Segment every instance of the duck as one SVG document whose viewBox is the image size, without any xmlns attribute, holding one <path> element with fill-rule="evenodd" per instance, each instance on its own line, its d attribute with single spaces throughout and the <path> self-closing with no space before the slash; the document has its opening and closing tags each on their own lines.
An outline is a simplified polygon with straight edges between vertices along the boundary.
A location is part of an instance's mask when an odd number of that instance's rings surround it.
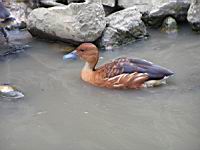
<svg viewBox="0 0 200 150">
<path fill-rule="evenodd" d="M 3 4 L 4 3 L 0 2 L 0 31 L 3 33 L 4 37 L 5 38 L 7 43 L 9 42 L 8 34 L 5 28 L 13 23 L 16 19 L 13 17 L 12 17 L 10 13 Z"/>
<path fill-rule="evenodd" d="M 79 56 L 85 63 L 80 75 L 82 80 L 95 86 L 102 87 L 110 88 L 125 89 L 139 89 L 145 87 L 152 87 L 160 85 L 164 83 L 166 83 L 166 79 L 174 74 L 171 70 L 165 68 L 143 59 L 135 58 L 131 58 L 123 57 L 117 58 L 99 67 L 96 67 L 99 59 L 99 51 L 97 47 L 93 44 L 91 43 L 83 43 L 75 49 L 72 53 L 68 54 L 68 57 L 70 54 L 70 57 L 75 54 Z"/>
</svg>

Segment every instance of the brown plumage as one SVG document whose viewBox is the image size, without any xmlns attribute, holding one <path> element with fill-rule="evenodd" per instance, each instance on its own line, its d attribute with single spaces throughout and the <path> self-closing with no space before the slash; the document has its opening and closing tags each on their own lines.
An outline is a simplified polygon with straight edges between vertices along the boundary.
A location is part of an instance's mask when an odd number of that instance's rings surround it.
<svg viewBox="0 0 200 150">
<path fill-rule="evenodd" d="M 92 84 L 96 86 L 102 87 L 113 88 L 130 88 L 137 89 L 146 86 L 148 86 L 149 80 L 154 86 L 154 80 L 156 85 L 159 83 L 157 82 L 173 74 L 171 71 L 159 66 L 145 60 L 139 59 L 131 59 L 123 57 L 121 58 L 116 59 L 109 63 L 105 64 L 98 68 L 95 68 L 99 58 L 99 53 L 97 48 L 94 44 L 90 43 L 82 43 L 76 50 L 79 57 L 85 61 L 87 62 L 81 72 L 81 79 Z"/>
</svg>

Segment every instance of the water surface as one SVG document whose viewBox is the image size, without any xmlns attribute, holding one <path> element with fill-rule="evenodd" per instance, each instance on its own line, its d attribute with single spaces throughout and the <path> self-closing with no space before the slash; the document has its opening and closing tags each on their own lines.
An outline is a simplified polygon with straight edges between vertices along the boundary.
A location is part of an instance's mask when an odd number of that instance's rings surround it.
<svg viewBox="0 0 200 150">
<path fill-rule="evenodd" d="M 170 79 L 167 85 L 162 86 L 158 88 L 151 88 L 140 90 L 112 90 L 94 87 L 80 80 L 80 71 L 84 64 L 81 60 L 65 62 L 62 60 L 64 44 L 33 40 L 29 44 L 33 47 L 23 53 L 9 57 L 0 60 L 0 83 L 13 83 L 25 93 L 25 99 L 13 101 L 0 100 L 0 150 L 53 150 L 57 149 L 78 150 L 185 150 L 200 150 L 200 40 L 200 35 L 194 33 L 187 27 L 182 27 L 177 35 L 169 35 L 155 31 L 150 31 L 150 39 L 125 46 L 114 51 L 100 52 L 102 58 L 98 64 L 101 64 L 119 56 L 126 56 L 143 58 L 171 69 L 175 72 L 175 76 Z"/>
</svg>

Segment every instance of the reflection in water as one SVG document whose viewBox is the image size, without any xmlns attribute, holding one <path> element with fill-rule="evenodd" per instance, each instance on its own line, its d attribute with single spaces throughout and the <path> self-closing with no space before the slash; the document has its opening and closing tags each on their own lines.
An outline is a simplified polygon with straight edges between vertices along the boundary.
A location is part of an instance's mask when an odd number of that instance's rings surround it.
<svg viewBox="0 0 200 150">
<path fill-rule="evenodd" d="M 106 62 L 111 59 L 121 56 L 129 56 L 143 58 L 171 69 L 175 72 L 175 76 L 170 79 L 167 85 L 162 86 L 158 88 L 152 88 L 140 90 L 113 90 L 94 87 L 80 80 L 80 71 L 84 63 L 80 60 L 63 62 L 62 58 L 65 45 L 33 40 L 30 44 L 33 48 L 22 53 L 16 57 L 9 57 L 9 60 L 0 61 L 0 83 L 8 82 L 13 83 L 23 90 L 26 96 L 23 100 L 11 101 L 0 101 L 0 146 L 2 150 L 53 149 L 65 149 L 72 150 L 77 149 L 94 150 L 107 149 L 112 150 L 121 149 L 130 150 L 134 149 L 147 150 L 163 149 L 186 150 L 198 150 L 200 147 L 200 130 L 199 126 L 200 110 L 200 95 L 199 91 L 200 83 L 199 71 L 200 59 L 200 53 L 199 49 L 200 45 L 200 36 L 190 31 L 190 29 L 183 27 L 177 35 L 172 37 L 158 31 L 150 31 L 150 40 L 142 41 L 111 51 L 105 51 L 100 53 L 101 57 L 99 64 Z"/>
</svg>

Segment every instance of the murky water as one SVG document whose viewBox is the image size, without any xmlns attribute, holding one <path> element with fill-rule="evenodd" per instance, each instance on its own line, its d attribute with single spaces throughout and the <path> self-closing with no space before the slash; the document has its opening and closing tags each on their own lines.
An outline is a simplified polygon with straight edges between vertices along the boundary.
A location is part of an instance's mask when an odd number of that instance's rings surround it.
<svg viewBox="0 0 200 150">
<path fill-rule="evenodd" d="M 177 35 L 170 36 L 158 31 L 151 31 L 151 38 L 145 41 L 141 41 L 136 43 L 111 52 L 101 52 L 101 57 L 100 64 L 104 63 L 113 58 L 121 56 L 127 56 L 144 58 L 171 69 L 177 74 L 169 80 L 167 85 L 157 88 L 152 88 L 140 90 L 112 90 L 94 87 L 81 81 L 79 75 L 80 71 L 83 66 L 83 62 L 79 60 L 75 61 L 63 62 L 62 58 L 63 54 L 62 50 L 65 45 L 33 40 L 30 44 L 33 47 L 23 53 L 0 60 L 0 83 L 6 83 L 7 82 L 16 84 L 25 94 L 25 98 L 21 100 L 13 101 L 0 100 L 0 150 L 53 150 L 57 149 L 78 150 L 185 150 L 200 150 L 200 41 L 200 35 L 194 33 L 187 27 L 182 27 L 180 31 Z"/>
</svg>

